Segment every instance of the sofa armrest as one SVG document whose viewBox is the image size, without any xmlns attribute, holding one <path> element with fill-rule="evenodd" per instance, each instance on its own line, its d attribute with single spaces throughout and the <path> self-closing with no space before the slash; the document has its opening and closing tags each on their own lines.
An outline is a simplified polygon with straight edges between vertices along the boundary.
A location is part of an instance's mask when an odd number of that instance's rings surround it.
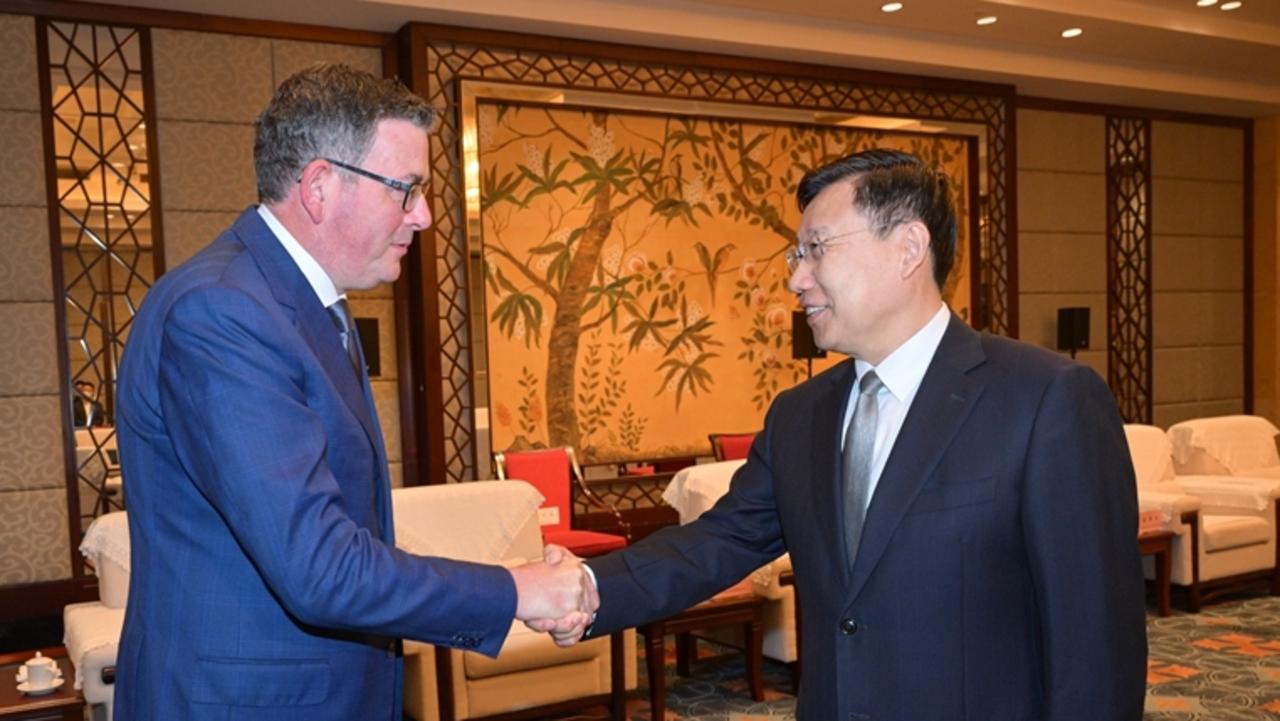
<svg viewBox="0 0 1280 721">
<path fill-rule="evenodd" d="M 791 559 L 788 553 L 783 555 L 759 568 L 751 574 L 750 579 L 753 590 L 758 595 L 771 600 L 777 600 L 793 592 L 790 587 L 780 585 L 778 580 L 780 575 L 792 569 Z"/>
<path fill-rule="evenodd" d="M 1265 511 L 1272 506 L 1280 495 L 1280 482 L 1270 479 L 1228 476 L 1178 476 L 1174 482 L 1187 493 L 1199 497 L 1203 504 L 1203 510 L 1208 513 L 1257 513 Z"/>
<path fill-rule="evenodd" d="M 1153 490 L 1146 488 L 1140 489 L 1138 494 L 1139 510 L 1144 511 L 1154 510 L 1160 512 L 1163 526 L 1167 528 L 1173 528 L 1179 521 L 1185 513 L 1201 510 L 1203 504 L 1200 498 L 1183 492 L 1175 487 L 1168 490 Z M 1175 484 L 1162 484 L 1167 487 Z"/>
</svg>

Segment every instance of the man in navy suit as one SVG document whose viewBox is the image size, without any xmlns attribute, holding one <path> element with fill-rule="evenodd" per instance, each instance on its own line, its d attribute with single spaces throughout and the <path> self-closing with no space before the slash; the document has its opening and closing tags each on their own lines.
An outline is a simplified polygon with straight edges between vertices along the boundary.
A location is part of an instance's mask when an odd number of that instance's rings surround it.
<svg viewBox="0 0 1280 721">
<path fill-rule="evenodd" d="M 590 560 L 601 602 L 590 636 L 678 613 L 787 551 L 791 557 L 803 623 L 803 676 L 797 710 L 800 721 L 871 719 L 878 721 L 1137 721 L 1143 714 L 1146 646 L 1142 572 L 1137 544 L 1136 488 L 1121 422 L 1108 388 L 1092 370 L 1042 349 L 973 331 L 949 312 L 940 294 L 955 257 L 956 223 L 945 178 L 904 152 L 870 149 L 806 174 L 797 193 L 803 216 L 796 247 L 788 256 L 791 280 L 818 345 L 852 358 L 778 397 L 730 489 L 714 508 L 689 525 L 665 530 L 618 553 Z M 573 642 L 581 628 L 556 633 L 561 644 Z"/>
<path fill-rule="evenodd" d="M 394 547 L 387 459 L 365 369 L 346 308 L 345 292 L 395 280 L 415 232 L 427 228 L 428 133 L 434 121 L 433 109 L 401 86 L 342 66 L 316 66 L 285 80 L 258 121 L 254 153 L 261 205 L 247 210 L 207 248 L 154 284 L 135 321 L 120 370 L 119 446 L 127 483 L 132 554 L 130 593 L 120 648 L 115 711 L 120 719 L 400 720 L 402 666 L 398 639 L 406 637 L 496 655 L 513 619 L 573 617 L 584 600 L 582 572 L 574 560 L 507 569 L 411 555 Z"/>
</svg>

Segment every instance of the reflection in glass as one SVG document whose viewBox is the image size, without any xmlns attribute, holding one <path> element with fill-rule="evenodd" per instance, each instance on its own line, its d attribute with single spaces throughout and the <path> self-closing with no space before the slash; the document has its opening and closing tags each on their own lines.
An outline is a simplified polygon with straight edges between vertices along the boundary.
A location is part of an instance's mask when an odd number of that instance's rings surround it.
<svg viewBox="0 0 1280 721">
<path fill-rule="evenodd" d="M 53 139 L 69 366 L 69 382 L 82 529 L 97 515 L 124 507 L 114 428 L 115 371 L 134 312 L 155 277 L 156 259 L 152 242 L 150 188 L 142 67 L 143 39 L 138 29 L 66 22 L 46 24 Z"/>
</svg>

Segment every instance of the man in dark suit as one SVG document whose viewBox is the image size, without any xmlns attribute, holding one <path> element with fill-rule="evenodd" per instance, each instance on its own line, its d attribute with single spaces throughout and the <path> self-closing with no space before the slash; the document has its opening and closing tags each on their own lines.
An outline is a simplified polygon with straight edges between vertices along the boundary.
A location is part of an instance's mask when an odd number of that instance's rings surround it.
<svg viewBox="0 0 1280 721">
<path fill-rule="evenodd" d="M 207 248 L 154 284 L 135 321 L 120 370 L 119 445 L 128 487 L 132 572 L 116 682 L 116 716 L 130 721 L 187 719 L 344 720 L 400 721 L 402 665 L 397 639 L 404 637 L 496 655 L 515 616 L 523 619 L 573 616 L 582 600 L 584 574 L 571 562 L 506 569 L 410 555 L 394 547 L 387 459 L 364 365 L 343 295 L 394 280 L 415 233 L 431 224 L 425 190 L 432 109 L 401 86 L 342 66 L 316 66 L 285 80 L 258 121 L 254 153 L 261 205 L 249 209 Z"/>
<path fill-rule="evenodd" d="M 75 393 L 72 397 L 73 423 L 75 427 L 101 426 L 106 424 L 105 412 L 102 406 L 96 399 L 96 385 L 89 381 L 79 380 L 74 383 Z"/>
<path fill-rule="evenodd" d="M 1137 721 L 1143 713 L 1146 645 L 1135 482 L 1120 418 L 1105 383 L 1090 369 L 1039 348 L 975 332 L 948 311 L 940 291 L 955 258 L 956 224 L 945 179 L 908 154 L 871 149 L 808 173 L 797 192 L 803 215 L 796 248 L 788 256 L 792 288 L 805 310 L 817 344 L 853 358 L 778 396 L 730 490 L 713 509 L 688 526 L 664 530 L 618 553 L 590 560 L 601 602 L 590 636 L 678 613 L 788 550 L 803 618 L 803 678 L 796 716 L 802 721 L 934 721 L 986 720 Z M 575 640 L 577 628 L 556 633 L 562 644 Z"/>
</svg>

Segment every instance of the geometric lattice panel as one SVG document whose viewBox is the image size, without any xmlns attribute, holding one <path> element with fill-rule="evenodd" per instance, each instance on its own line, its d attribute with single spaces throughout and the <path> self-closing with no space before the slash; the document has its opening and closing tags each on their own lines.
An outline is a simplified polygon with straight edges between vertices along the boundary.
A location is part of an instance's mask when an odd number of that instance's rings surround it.
<svg viewBox="0 0 1280 721">
<path fill-rule="evenodd" d="M 43 56 L 52 111 L 48 130 L 54 150 L 49 165 L 57 170 L 57 206 L 51 210 L 59 221 L 69 392 L 75 426 L 76 469 L 81 527 L 103 512 L 123 508 L 115 453 L 114 404 L 115 371 L 137 308 L 156 276 L 157 258 L 153 231 L 143 67 L 148 48 L 146 29 L 44 20 L 41 24 Z"/>
<path fill-rule="evenodd" d="M 1151 423 L 1152 407 L 1151 179 L 1151 122 L 1146 119 L 1108 117 L 1106 127 L 1107 164 L 1106 172 L 1108 287 L 1108 380 L 1124 421 L 1132 423 Z"/>
<path fill-rule="evenodd" d="M 988 331 L 1009 335 L 1017 315 L 1010 276 L 1014 251 L 1010 232 L 1012 212 L 1009 189 L 1008 126 L 1012 108 L 1012 94 L 976 94 L 921 87 L 874 85 L 837 79 L 782 74 L 747 68 L 738 60 L 717 68 L 712 57 L 701 66 L 606 57 L 608 46 L 601 46 L 601 55 L 566 53 L 534 40 L 536 47 L 521 47 L 515 41 L 502 46 L 450 40 L 448 28 L 430 28 L 431 39 L 409 52 L 426 54 L 426 79 L 412 78 L 412 85 L 437 107 L 447 108 L 431 148 L 434 225 L 430 231 L 438 282 L 440 376 L 424 380 L 441 388 L 444 417 L 424 419 L 431 432 L 443 434 L 445 449 L 444 467 L 427 469 L 430 476 L 454 481 L 471 479 L 474 473 L 473 370 L 470 348 L 467 240 L 461 141 L 458 108 L 460 81 L 474 79 L 530 86 L 576 89 L 821 111 L 867 113 L 982 124 L 987 145 L 983 240 L 979 259 L 981 283 L 973 291 L 974 315 Z"/>
</svg>

